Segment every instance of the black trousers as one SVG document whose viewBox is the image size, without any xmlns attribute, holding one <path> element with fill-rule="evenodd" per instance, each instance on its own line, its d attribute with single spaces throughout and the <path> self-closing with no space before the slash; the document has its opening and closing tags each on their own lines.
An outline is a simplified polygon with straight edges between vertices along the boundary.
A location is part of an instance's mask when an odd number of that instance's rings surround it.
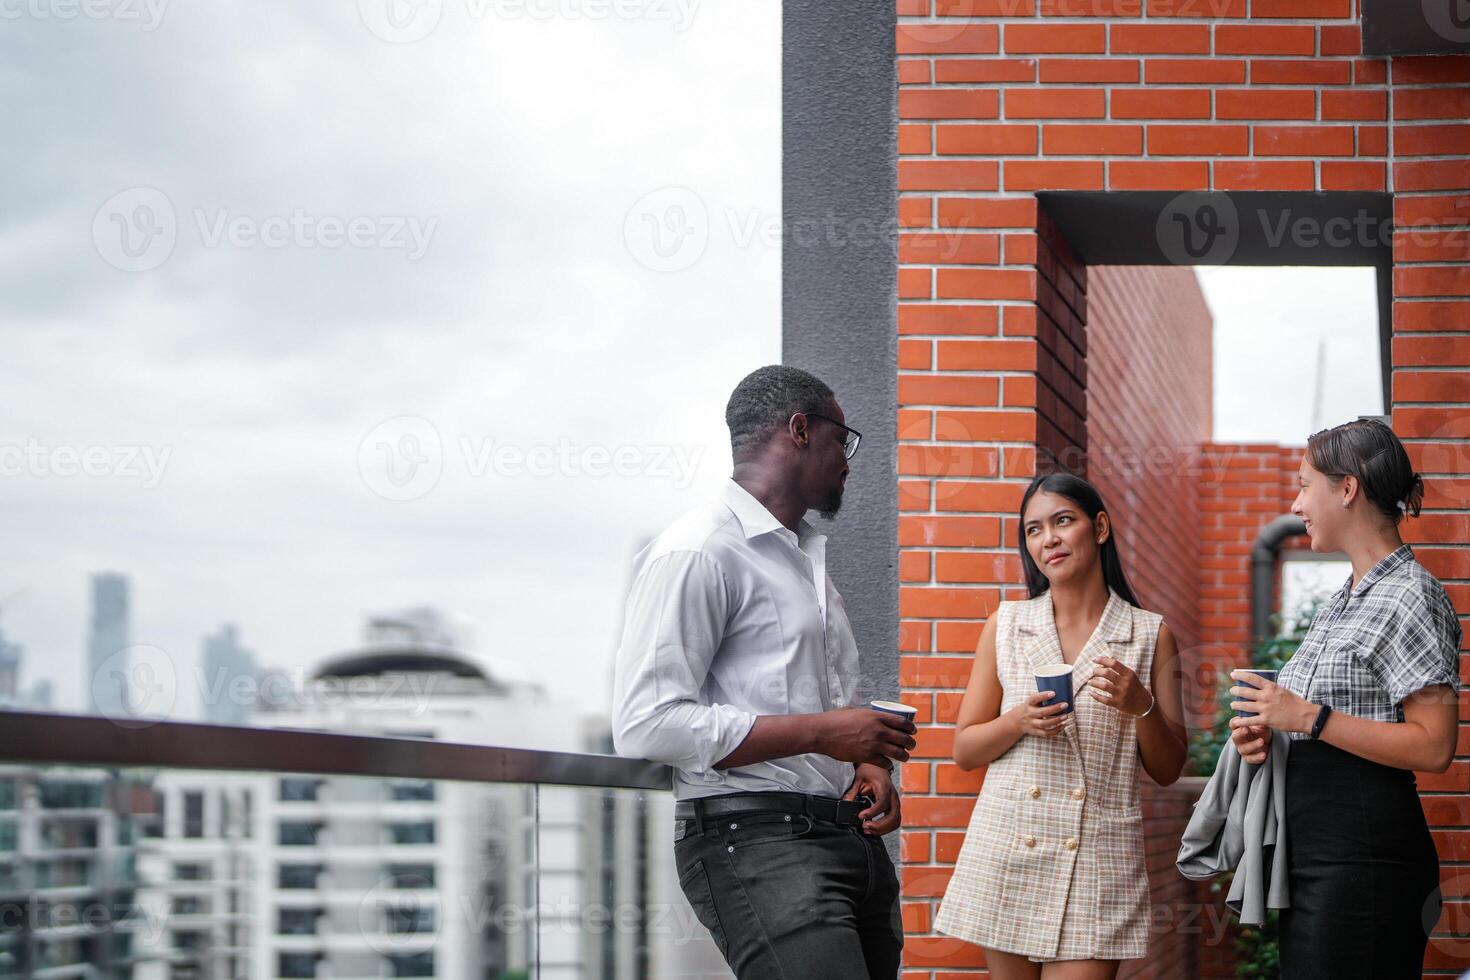
<svg viewBox="0 0 1470 980">
<path fill-rule="evenodd" d="M 1291 907 L 1281 913 L 1280 959 L 1282 980 L 1419 980 L 1428 936 L 1440 914 L 1439 862 L 1410 771 L 1379 765 L 1317 740 L 1293 741 L 1287 771 L 1288 864 Z"/>
<path fill-rule="evenodd" d="M 880 838 L 864 834 L 860 826 L 844 826 L 800 813 L 746 812 L 713 819 L 677 821 L 675 855 L 681 889 L 739 980 L 894 980 L 898 973 L 903 939 L 897 874 Z"/>
</svg>

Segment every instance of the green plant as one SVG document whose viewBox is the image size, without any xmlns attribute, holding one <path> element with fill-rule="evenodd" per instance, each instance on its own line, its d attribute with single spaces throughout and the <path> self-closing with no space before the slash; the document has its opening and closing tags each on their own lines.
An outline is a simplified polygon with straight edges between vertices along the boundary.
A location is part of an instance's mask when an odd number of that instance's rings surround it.
<svg viewBox="0 0 1470 980">
<path fill-rule="evenodd" d="M 1259 926 L 1243 926 L 1239 930 L 1235 944 L 1236 962 L 1235 975 L 1243 980 L 1280 980 L 1279 947 L 1279 914 L 1275 911 L 1268 911 L 1265 922 Z"/>
<path fill-rule="evenodd" d="M 1226 673 L 1218 679 L 1215 699 L 1216 709 L 1212 724 L 1194 731 L 1191 735 L 1188 753 L 1187 770 L 1190 774 L 1207 777 L 1213 774 L 1221 751 L 1230 737 L 1229 719 L 1234 715 L 1230 705 L 1235 699 L 1228 691 L 1235 683 Z M 1301 608 L 1286 622 L 1278 614 L 1271 618 L 1273 636 L 1257 644 L 1253 651 L 1251 664 L 1252 668 L 1280 670 L 1296 651 L 1304 637 L 1319 603 L 1314 600 Z"/>
</svg>

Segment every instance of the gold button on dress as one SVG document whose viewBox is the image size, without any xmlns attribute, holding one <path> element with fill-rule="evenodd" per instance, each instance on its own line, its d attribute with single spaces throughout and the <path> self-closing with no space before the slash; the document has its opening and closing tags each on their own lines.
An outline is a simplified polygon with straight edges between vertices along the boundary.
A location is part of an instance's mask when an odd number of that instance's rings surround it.
<svg viewBox="0 0 1470 980">
<path fill-rule="evenodd" d="M 1130 959 L 1147 955 L 1149 935 L 1149 896 L 1144 857 L 1136 720 L 1081 691 L 1061 735 L 1051 738 L 1027 735 L 989 765 L 961 850 L 934 924 L 936 931 L 985 947 L 1027 956 L 1033 960 Z M 1021 703 L 1036 690 L 1034 669 L 1063 661 L 1049 593 L 1031 600 L 1002 603 L 997 610 L 997 672 L 1003 688 L 1002 713 Z M 1128 665 L 1148 685 L 1161 618 L 1112 594 L 1097 627 L 1074 661 L 1074 689 L 1080 692 L 1098 656 L 1108 655 Z M 1061 846 L 1036 846 L 1049 840 Z"/>
</svg>

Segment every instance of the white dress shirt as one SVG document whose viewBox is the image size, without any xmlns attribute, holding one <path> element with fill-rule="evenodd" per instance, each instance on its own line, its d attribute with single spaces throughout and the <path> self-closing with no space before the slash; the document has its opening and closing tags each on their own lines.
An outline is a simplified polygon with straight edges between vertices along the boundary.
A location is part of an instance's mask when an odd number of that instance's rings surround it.
<svg viewBox="0 0 1470 980">
<path fill-rule="evenodd" d="M 813 713 L 852 705 L 859 677 L 857 648 L 843 602 L 826 573 L 825 538 L 803 519 L 797 535 L 784 526 L 751 494 L 731 479 L 718 499 L 685 515 L 638 553 L 615 667 L 612 728 L 617 753 L 672 765 L 676 800 L 752 791 L 789 791 L 840 797 L 853 779 L 854 766 L 819 754 L 804 754 L 723 770 L 713 767 L 742 743 L 758 716 Z"/>
</svg>

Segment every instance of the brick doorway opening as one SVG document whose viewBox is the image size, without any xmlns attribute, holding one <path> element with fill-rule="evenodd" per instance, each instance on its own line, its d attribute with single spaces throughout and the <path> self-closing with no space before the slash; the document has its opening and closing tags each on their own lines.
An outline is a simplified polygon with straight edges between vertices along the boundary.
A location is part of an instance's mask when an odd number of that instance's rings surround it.
<svg viewBox="0 0 1470 980">
<path fill-rule="evenodd" d="M 1383 402 L 1401 436 L 1452 474 L 1463 473 L 1463 455 L 1438 449 L 1448 410 L 1424 405 L 1410 375 L 1394 377 L 1414 339 L 1395 336 L 1393 198 L 1388 194 L 1352 192 L 1042 192 L 1022 200 L 935 199 L 922 231 L 905 236 L 900 261 L 936 263 L 935 304 L 901 306 L 899 352 L 900 638 L 904 700 L 921 706 L 921 760 L 904 768 L 908 823 L 903 839 L 908 965 L 917 977 L 957 976 L 984 966 L 980 950 L 932 932 L 933 916 L 949 878 L 984 772 L 964 773 L 950 761 L 955 716 L 980 630 L 998 602 L 1025 597 L 1016 550 L 1019 498 L 1032 474 L 1065 469 L 1093 480 L 1124 530 L 1119 543 L 1133 586 L 1179 637 L 1190 729 L 1212 725 L 1219 679 L 1231 668 L 1249 664 L 1252 646 L 1251 551 L 1263 529 L 1290 509 L 1305 432 L 1291 445 L 1219 443 L 1211 433 L 1211 320 L 1190 265 L 1369 266 L 1375 277 Z M 1145 831 L 1155 926 L 1150 957 L 1126 966 L 1123 976 L 1233 976 L 1237 926 L 1210 888 L 1183 880 L 1172 866 L 1180 836 L 1203 777 L 1162 788 L 1143 778 Z M 1419 776 L 1443 854 L 1456 854 L 1466 772 L 1459 762 L 1451 774 Z M 1458 527 L 1431 516 L 1425 525 L 1405 527 L 1406 539 L 1430 545 L 1421 559 L 1442 578 L 1454 578 L 1459 559 L 1444 549 Z M 1035 271 L 944 268 L 945 259 L 979 247 L 973 227 L 992 233 L 998 266 L 1030 265 Z M 1286 337 L 1263 357 L 1302 357 Z M 1308 550 L 1305 537 L 1275 542 L 1283 552 Z M 1267 602 L 1279 609 L 1280 566 Z M 999 304 L 970 304 L 982 292 Z"/>
</svg>

